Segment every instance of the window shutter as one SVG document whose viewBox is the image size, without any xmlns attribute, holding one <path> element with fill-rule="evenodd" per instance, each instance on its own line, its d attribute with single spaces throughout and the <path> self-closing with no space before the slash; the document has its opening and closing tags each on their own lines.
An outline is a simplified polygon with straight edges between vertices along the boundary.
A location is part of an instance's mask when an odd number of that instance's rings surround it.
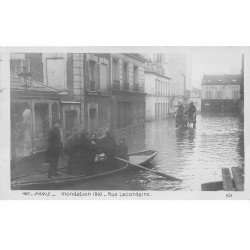
<svg viewBox="0 0 250 250">
<path fill-rule="evenodd" d="M 85 62 L 85 86 L 88 91 L 89 89 L 89 62 L 87 59 Z"/>
<path fill-rule="evenodd" d="M 97 90 L 100 90 L 100 86 L 101 76 L 101 71 L 100 66 L 101 68 L 101 64 L 99 61 L 97 64 Z"/>
</svg>

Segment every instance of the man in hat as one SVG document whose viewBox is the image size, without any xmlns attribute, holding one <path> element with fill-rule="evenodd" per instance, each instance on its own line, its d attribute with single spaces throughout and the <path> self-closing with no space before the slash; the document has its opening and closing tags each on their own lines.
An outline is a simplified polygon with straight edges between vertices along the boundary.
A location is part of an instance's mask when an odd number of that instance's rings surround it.
<svg viewBox="0 0 250 250">
<path fill-rule="evenodd" d="M 59 159 L 59 158 L 62 148 L 61 136 L 59 128 L 60 126 L 60 121 L 58 118 L 53 124 L 53 128 L 49 130 L 48 140 L 47 157 L 47 161 L 49 164 L 48 178 L 54 178 L 58 175 L 57 171 L 57 167 Z"/>
</svg>

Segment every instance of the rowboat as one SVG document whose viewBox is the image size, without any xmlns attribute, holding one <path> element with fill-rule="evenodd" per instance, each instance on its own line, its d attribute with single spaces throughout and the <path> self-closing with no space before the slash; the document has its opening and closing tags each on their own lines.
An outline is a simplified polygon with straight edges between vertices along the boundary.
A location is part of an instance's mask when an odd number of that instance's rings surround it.
<svg viewBox="0 0 250 250">
<path fill-rule="evenodd" d="M 102 164 L 96 164 L 94 170 L 95 174 L 85 174 L 73 175 L 67 173 L 67 169 L 63 168 L 58 170 L 59 175 L 53 179 L 48 177 L 48 172 L 46 171 L 29 174 L 17 177 L 12 179 L 11 184 L 11 188 L 14 190 L 33 189 L 37 190 L 42 189 L 52 189 L 56 186 L 61 186 L 65 185 L 79 182 L 83 182 L 99 178 L 107 177 L 111 175 L 120 174 L 130 169 L 132 169 L 131 164 L 119 162 L 117 161 L 116 167 L 111 167 L 106 165 L 104 161 Z M 144 166 L 150 163 L 154 159 L 158 152 L 155 150 L 146 150 L 129 154 L 129 162 L 139 165 Z"/>
</svg>

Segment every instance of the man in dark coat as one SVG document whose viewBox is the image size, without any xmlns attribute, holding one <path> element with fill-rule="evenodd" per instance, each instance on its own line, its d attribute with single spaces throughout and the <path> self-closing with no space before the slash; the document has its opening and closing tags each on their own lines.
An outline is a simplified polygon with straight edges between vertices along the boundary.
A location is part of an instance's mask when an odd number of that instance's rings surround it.
<svg viewBox="0 0 250 250">
<path fill-rule="evenodd" d="M 53 125 L 53 128 L 49 130 L 48 140 L 47 157 L 47 161 L 49 164 L 48 178 L 53 178 L 58 175 L 57 171 L 57 167 L 59 159 L 59 158 L 62 148 L 61 136 L 59 128 L 60 126 L 60 120 L 56 120 Z"/>
<path fill-rule="evenodd" d="M 124 159 L 128 161 L 129 161 L 128 148 L 128 147 L 125 143 L 125 139 L 123 136 L 121 139 L 120 137 L 120 142 L 117 148 L 117 156 L 122 159 Z"/>
<path fill-rule="evenodd" d="M 67 172 L 70 174 L 74 173 L 76 168 L 77 168 L 77 161 L 79 146 L 79 137 L 78 130 L 77 128 L 73 128 L 72 133 L 73 131 L 72 135 L 69 136 L 65 143 L 64 149 L 65 153 L 69 156 L 68 161 L 68 167 Z"/>
<path fill-rule="evenodd" d="M 189 118 L 193 118 L 193 117 L 196 112 L 196 108 L 194 104 L 192 103 L 194 102 L 191 102 L 188 109 L 188 116 Z"/>
<path fill-rule="evenodd" d="M 117 145 L 115 140 L 114 137 L 110 131 L 107 131 L 106 134 L 106 136 L 101 139 L 100 138 L 100 143 L 99 143 L 102 150 L 106 157 L 106 160 L 109 165 L 114 166 L 115 162 L 115 158 L 114 157 L 117 153 Z"/>
<path fill-rule="evenodd" d="M 82 130 L 80 134 L 79 141 L 79 156 L 78 160 L 79 160 L 78 164 L 80 168 L 79 170 L 82 172 L 87 174 L 91 172 L 92 171 L 91 160 L 91 149 L 92 147 L 91 142 L 89 138 L 88 132 L 86 130 Z"/>
</svg>

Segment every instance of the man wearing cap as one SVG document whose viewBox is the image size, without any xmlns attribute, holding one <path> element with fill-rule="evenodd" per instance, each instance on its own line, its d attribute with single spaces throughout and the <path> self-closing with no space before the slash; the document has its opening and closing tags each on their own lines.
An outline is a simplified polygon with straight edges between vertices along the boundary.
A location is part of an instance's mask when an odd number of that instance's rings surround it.
<svg viewBox="0 0 250 250">
<path fill-rule="evenodd" d="M 58 119 L 54 122 L 52 130 L 50 129 L 48 137 L 47 159 L 47 160 L 49 164 L 48 178 L 53 178 L 58 175 L 57 171 L 57 167 L 59 159 L 59 158 L 62 148 L 61 136 L 59 128 L 60 126 L 60 120 Z"/>
</svg>

